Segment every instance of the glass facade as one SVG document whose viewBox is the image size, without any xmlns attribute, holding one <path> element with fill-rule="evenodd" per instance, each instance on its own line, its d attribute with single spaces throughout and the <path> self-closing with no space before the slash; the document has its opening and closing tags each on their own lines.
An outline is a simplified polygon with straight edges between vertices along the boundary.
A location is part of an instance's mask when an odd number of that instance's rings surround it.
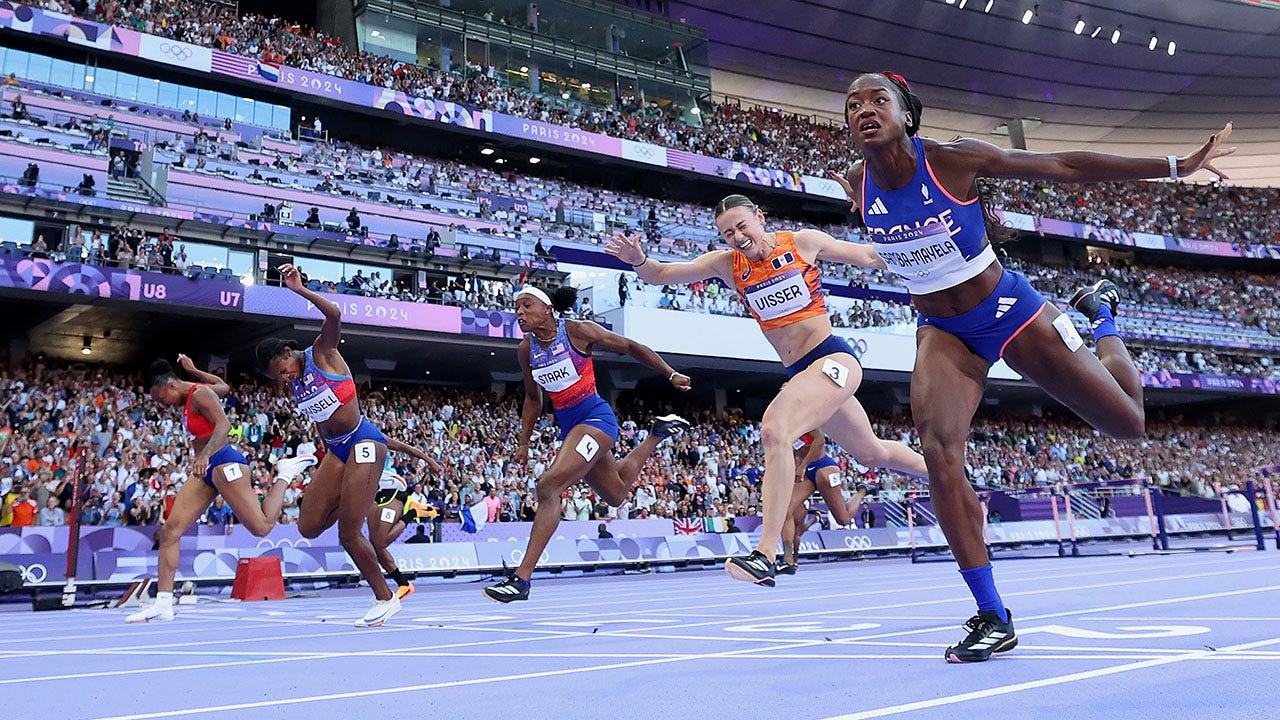
<svg viewBox="0 0 1280 720">
<path fill-rule="evenodd" d="M 99 94 L 130 102 L 144 103 L 179 111 L 187 110 L 210 117 L 225 118 L 270 128 L 287 134 L 291 132 L 290 108 L 219 92 L 194 88 L 104 68 L 98 68 L 15 49 L 0 47 L 0 74 L 39 83 Z"/>
</svg>

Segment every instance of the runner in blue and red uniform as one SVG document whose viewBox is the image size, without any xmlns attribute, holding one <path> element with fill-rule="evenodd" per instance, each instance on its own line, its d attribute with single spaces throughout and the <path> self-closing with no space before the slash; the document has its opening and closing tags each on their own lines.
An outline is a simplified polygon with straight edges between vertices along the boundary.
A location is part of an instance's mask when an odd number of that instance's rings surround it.
<svg viewBox="0 0 1280 720">
<path fill-rule="evenodd" d="M 289 481 L 316 461 L 312 454 L 280 460 L 276 466 L 276 479 L 260 503 L 253 485 L 247 459 L 229 441 L 230 424 L 221 403 L 231 390 L 222 377 L 198 370 L 188 356 L 178 355 L 179 364 L 200 382 L 181 381 L 168 361 L 156 360 L 150 367 L 150 393 L 154 400 L 167 406 L 183 408 L 183 427 L 192 438 L 191 443 L 196 453 L 188 479 L 182 486 L 158 536 L 157 601 L 125 618 L 130 623 L 161 622 L 173 620 L 173 589 L 180 553 L 179 543 L 182 536 L 199 518 L 219 494 L 223 497 L 239 522 L 257 537 L 265 536 L 275 525 L 280 515 Z"/>
<path fill-rule="evenodd" d="M 645 462 L 663 439 L 680 433 L 690 424 L 675 414 L 656 418 L 649 435 L 621 461 L 611 453 L 618 436 L 618 422 L 612 408 L 597 392 L 591 351 L 596 347 L 628 355 L 662 374 L 676 389 L 690 390 L 690 378 L 674 370 L 651 348 L 609 331 L 595 322 L 557 318 L 575 305 L 578 290 L 568 286 L 556 289 L 551 296 L 531 285 L 516 294 L 517 321 L 525 336 L 517 350 L 524 377 L 525 395 L 520 439 L 515 462 L 522 466 L 527 463 L 530 438 L 542 409 L 543 389 L 550 394 L 563 441 L 551 465 L 536 483 L 538 505 L 529 541 L 521 563 L 504 581 L 483 589 L 488 598 L 503 603 L 527 599 L 534 567 L 559 524 L 562 492 L 582 478 L 609 504 L 617 507 L 626 499 Z"/>
<path fill-rule="evenodd" d="M 1012 232 L 993 225 L 989 233 L 976 179 L 986 177 L 1074 183 L 1184 177 L 1204 168 L 1224 178 L 1212 162 L 1235 151 L 1218 147 L 1232 132 L 1229 124 L 1191 155 L 1139 158 L 1080 151 L 1045 153 L 1003 149 L 975 138 L 942 143 L 917 137 L 923 106 L 904 78 L 891 72 L 858 76 L 847 91 L 845 114 L 853 141 L 862 157 L 845 176 L 835 176 L 862 214 L 869 237 L 889 270 L 903 279 L 920 316 L 910 402 L 928 466 L 931 502 L 966 582 L 977 601 L 978 613 L 966 623 L 967 637 L 943 653 L 947 662 L 984 662 L 992 653 L 1010 650 L 1018 643 L 1011 617 L 996 589 L 983 536 L 980 502 L 965 476 L 965 442 L 991 366 L 1001 359 L 1096 428 L 1114 438 L 1137 438 L 1146 432 L 1141 380 L 1113 321 L 1121 293 L 1109 279 L 1080 290 L 1070 301 L 1092 324 L 1096 355 L 1088 350 L 1069 319 L 1018 274 L 1001 268 L 990 243 Z"/>
<path fill-rule="evenodd" d="M 376 599 L 368 612 L 354 624 L 358 627 L 378 627 L 400 610 L 400 603 L 383 576 L 373 544 L 362 532 L 367 514 L 374 503 L 387 452 L 387 438 L 362 415 L 350 369 L 338 349 L 341 333 L 341 310 L 333 303 L 302 285 L 300 271 L 288 263 L 278 268 L 286 286 L 312 303 L 324 315 L 319 335 L 312 346 L 300 351 L 295 341 L 272 338 L 262 341 L 255 350 L 259 367 L 268 377 L 288 382 L 300 412 L 315 423 L 328 451 L 313 472 L 299 513 L 298 530 L 304 537 L 315 538 L 337 521 L 340 542 L 374 593 Z"/>
</svg>

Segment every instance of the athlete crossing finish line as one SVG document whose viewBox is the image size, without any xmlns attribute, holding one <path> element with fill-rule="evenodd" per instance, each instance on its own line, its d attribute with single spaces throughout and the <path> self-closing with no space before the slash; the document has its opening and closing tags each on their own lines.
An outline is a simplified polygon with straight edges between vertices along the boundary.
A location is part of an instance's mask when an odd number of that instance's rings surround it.
<svg viewBox="0 0 1280 720">
<path fill-rule="evenodd" d="M 817 267 L 818 259 L 883 269 L 884 264 L 869 245 L 842 242 L 817 229 L 766 232 L 763 212 L 746 196 L 732 195 L 720 200 L 715 209 L 716 230 L 732 249 L 711 251 L 689 262 L 662 263 L 647 256 L 641 246 L 642 236 L 615 235 L 605 250 L 633 267 L 643 281 L 658 285 L 693 282 L 713 277 L 735 286 L 783 363 L 790 378 L 766 409 L 761 424 L 761 439 L 765 455 L 762 528 L 757 549 L 747 556 L 728 560 L 725 568 L 732 578 L 771 587 L 775 584 L 777 547 L 790 507 L 796 463 L 793 442 L 806 432 L 818 426 L 865 466 L 889 468 L 921 478 L 927 473 L 923 458 L 902 443 L 878 439 L 855 394 L 862 379 L 861 369 L 848 342 L 833 334 Z"/>
<path fill-rule="evenodd" d="M 905 79 L 891 72 L 858 76 L 846 92 L 846 124 L 862 157 L 845 176 L 833 175 L 862 214 L 871 241 L 891 271 L 904 280 L 919 315 L 916 358 L 911 385 L 911 407 L 927 462 L 931 501 L 964 579 L 977 601 L 978 613 L 966 623 L 967 637 L 943 653 L 948 662 L 979 662 L 1018 644 L 1012 618 L 997 592 L 982 532 L 982 513 L 978 498 L 965 476 L 964 445 L 991 366 L 1001 358 L 1097 429 L 1114 438 L 1137 438 L 1146 432 L 1141 379 L 1115 326 L 1120 291 L 1106 279 L 1075 294 L 1070 303 L 1091 321 L 1097 354 L 1089 353 L 1071 321 L 1018 274 L 1002 269 L 990 244 L 1017 236 L 985 212 L 976 183 L 978 176 L 1077 183 L 1185 176 L 1205 168 L 1224 178 L 1211 162 L 1235 151 L 1217 147 L 1232 131 L 1229 123 L 1197 151 L 1185 157 L 1135 158 L 1080 151 L 1049 153 L 1008 150 L 971 138 L 944 144 L 916 137 L 924 107 Z"/>
<path fill-rule="evenodd" d="M 368 612 L 354 624 L 358 627 L 379 627 L 400 610 L 400 601 L 390 589 L 382 573 L 374 547 L 361 531 L 375 499 L 387 451 L 387 438 L 362 415 L 350 369 L 338 349 L 341 337 L 341 311 L 334 303 L 303 286 L 299 269 L 287 263 L 278 268 L 286 287 L 311 302 L 324 316 L 320 332 L 312 346 L 300 352 L 296 341 L 272 338 L 260 342 L 255 353 L 260 370 L 272 379 L 288 382 L 300 412 L 315 423 L 328 451 L 318 466 L 314 469 L 301 506 L 297 527 L 301 536 L 314 539 L 337 521 L 340 543 L 376 596 Z"/>
<path fill-rule="evenodd" d="M 620 462 L 611 453 L 618 436 L 618 422 L 610 405 L 597 393 L 591 351 L 597 346 L 630 356 L 663 374 L 674 387 L 685 392 L 691 388 L 691 378 L 674 370 L 649 347 L 611 332 L 595 322 L 568 320 L 555 314 L 568 312 L 576 302 L 577 290 L 569 286 L 559 287 L 550 295 L 529 285 L 516 294 L 516 319 L 525 337 L 516 351 L 523 371 L 525 392 L 519 446 L 514 461 L 522 467 L 527 463 L 530 439 L 541 411 L 543 389 L 550 393 L 562 441 L 553 463 L 536 482 L 537 507 L 526 551 L 518 567 L 503 581 L 484 589 L 485 596 L 500 603 L 527 600 L 536 563 L 560 522 L 560 493 L 582 478 L 612 507 L 623 503 L 638 477 L 642 466 L 663 439 L 681 433 L 690 423 L 674 414 L 656 418 L 649 435 Z"/>
</svg>

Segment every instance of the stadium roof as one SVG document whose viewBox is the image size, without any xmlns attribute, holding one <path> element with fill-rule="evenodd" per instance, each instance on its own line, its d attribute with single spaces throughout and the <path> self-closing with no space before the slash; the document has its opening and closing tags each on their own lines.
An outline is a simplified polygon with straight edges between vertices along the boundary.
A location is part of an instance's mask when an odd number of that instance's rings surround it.
<svg viewBox="0 0 1280 720">
<path fill-rule="evenodd" d="M 708 28 L 714 92 L 835 118 L 839 116 L 844 89 L 861 71 L 890 69 L 907 76 L 925 104 L 924 133 L 945 141 L 957 135 L 980 137 L 1007 146 L 1009 139 L 991 133 L 1012 118 L 1028 118 L 1027 147 L 1033 150 L 1091 149 L 1126 154 L 1159 155 L 1190 152 L 1228 121 L 1234 121 L 1237 155 L 1220 163 L 1233 182 L 1244 185 L 1280 185 L 1280 10 L 1252 0 L 1094 0 L 1090 2 L 1015 0 L 775 0 L 750 4 L 723 0 L 682 0 L 671 3 L 670 18 Z"/>
</svg>

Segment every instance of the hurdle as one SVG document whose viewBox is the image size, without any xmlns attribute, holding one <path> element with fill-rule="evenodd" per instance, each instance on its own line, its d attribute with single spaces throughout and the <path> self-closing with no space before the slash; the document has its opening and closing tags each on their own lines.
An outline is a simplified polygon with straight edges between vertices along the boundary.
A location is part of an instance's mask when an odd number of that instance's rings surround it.
<svg viewBox="0 0 1280 720">
<path fill-rule="evenodd" d="M 37 591 L 32 598 L 33 611 L 64 610 L 74 607 L 77 597 L 76 573 L 77 569 L 80 529 L 80 514 L 83 497 L 82 489 L 85 449 L 82 443 L 82 437 L 78 434 L 68 450 L 68 458 L 72 464 L 72 493 L 71 504 L 72 508 L 68 522 L 68 545 L 67 549 L 66 582 L 59 597 L 41 597 Z"/>
<path fill-rule="evenodd" d="M 1255 482 L 1251 480 L 1246 482 L 1243 490 L 1223 490 L 1215 484 L 1215 490 L 1221 505 L 1222 519 L 1228 542 L 1209 545 L 1196 545 L 1175 547 L 1170 545 L 1165 512 L 1164 495 L 1160 492 L 1151 492 L 1149 496 L 1151 500 L 1150 506 L 1154 512 L 1155 518 L 1152 524 L 1156 534 L 1153 550 L 1144 552 L 1130 552 L 1130 556 L 1174 554 L 1202 552 L 1231 552 L 1266 551 L 1265 539 L 1257 504 L 1258 489 Z M 1231 495 L 1241 495 L 1247 500 L 1252 524 L 1253 536 L 1251 542 L 1233 543 L 1234 539 L 1230 512 L 1226 498 Z"/>
</svg>

